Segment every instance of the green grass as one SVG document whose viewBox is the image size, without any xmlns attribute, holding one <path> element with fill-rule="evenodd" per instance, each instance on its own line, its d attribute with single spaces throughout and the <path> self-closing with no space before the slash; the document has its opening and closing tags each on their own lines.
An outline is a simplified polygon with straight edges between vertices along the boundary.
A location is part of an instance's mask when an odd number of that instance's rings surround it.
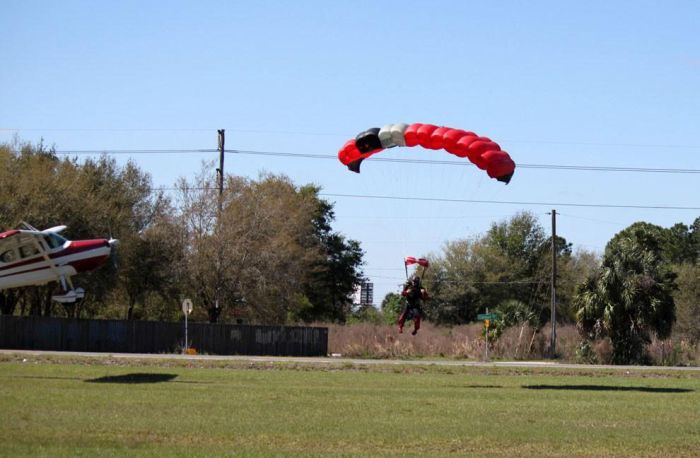
<svg viewBox="0 0 700 458">
<path fill-rule="evenodd" d="M 28 358 L 26 362 L 9 357 L 0 358 L 0 456 L 161 456 L 165 455 L 194 456 L 227 455 L 256 456 L 596 456 L 696 456 L 700 447 L 700 373 L 593 371 L 391 366 L 359 367 L 342 363 L 321 370 L 310 365 L 257 363 L 119 361 L 88 358 Z"/>
</svg>

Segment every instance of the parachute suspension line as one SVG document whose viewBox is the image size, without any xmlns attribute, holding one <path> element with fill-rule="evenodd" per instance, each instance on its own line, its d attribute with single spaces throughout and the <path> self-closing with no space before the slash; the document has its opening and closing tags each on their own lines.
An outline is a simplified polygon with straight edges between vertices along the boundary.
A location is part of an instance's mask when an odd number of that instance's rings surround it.
<svg viewBox="0 0 700 458">
<path fill-rule="evenodd" d="M 424 280 L 425 276 L 425 274 L 429 266 L 429 264 L 427 264 L 423 266 L 422 273 L 420 275 L 421 281 Z"/>
<path fill-rule="evenodd" d="M 362 161 L 386 149 L 397 147 L 407 147 L 420 146 L 424 148 L 436 150 L 443 149 L 449 153 L 461 158 L 466 158 L 480 169 L 485 170 L 489 177 L 508 184 L 514 173 L 516 165 L 507 153 L 496 143 L 487 137 L 482 137 L 472 132 L 446 127 L 439 127 L 435 125 L 415 123 L 411 124 L 400 123 L 386 125 L 381 128 L 375 127 L 360 133 L 353 139 L 348 140 L 337 153 L 341 163 L 347 166 L 349 170 L 359 173 Z M 424 276 L 428 266 L 427 260 L 411 258 L 423 268 L 421 273 L 416 267 L 416 277 Z M 408 279 L 408 257 L 405 261 L 405 274 Z M 406 249 L 405 231 L 401 246 Z M 434 206 L 431 211 L 434 215 L 437 210 Z M 426 198 L 415 200 L 435 200 Z M 431 173 L 431 178 L 436 178 Z"/>
<path fill-rule="evenodd" d="M 448 234 L 454 234 L 456 229 L 460 232 L 457 238 L 463 238 L 467 228 L 471 225 L 471 221 L 473 221 L 473 214 L 463 213 L 460 211 L 461 220 L 454 219 L 448 223 L 447 227 L 449 231 Z M 472 199 L 476 196 L 484 179 L 483 175 L 480 175 L 476 183 L 476 185 L 468 180 L 460 180 L 460 187 L 458 190 L 460 195 L 467 196 Z"/>
</svg>

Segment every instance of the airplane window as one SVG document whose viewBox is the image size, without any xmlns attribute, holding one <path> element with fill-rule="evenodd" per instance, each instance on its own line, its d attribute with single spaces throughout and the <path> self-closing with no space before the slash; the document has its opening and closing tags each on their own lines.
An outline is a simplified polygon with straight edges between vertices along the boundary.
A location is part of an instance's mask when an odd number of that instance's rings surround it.
<svg viewBox="0 0 700 458">
<path fill-rule="evenodd" d="M 0 261 L 4 262 L 5 263 L 13 262 L 16 258 L 16 256 L 14 250 L 8 250 L 0 254 Z"/>
<path fill-rule="evenodd" d="M 26 258 L 34 255 L 38 253 L 38 251 L 36 247 L 32 244 L 33 245 L 25 245 L 20 247 L 20 255 L 22 258 Z"/>
<path fill-rule="evenodd" d="M 49 233 L 49 234 L 45 236 L 45 240 L 50 249 L 52 249 L 60 247 L 66 242 L 66 241 L 67 240 L 57 234 L 53 233 Z"/>
</svg>

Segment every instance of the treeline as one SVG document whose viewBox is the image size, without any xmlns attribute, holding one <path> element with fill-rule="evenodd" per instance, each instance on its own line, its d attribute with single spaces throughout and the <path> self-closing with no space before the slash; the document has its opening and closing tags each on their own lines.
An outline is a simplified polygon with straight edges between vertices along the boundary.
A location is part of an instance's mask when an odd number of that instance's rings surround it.
<svg viewBox="0 0 700 458">
<path fill-rule="evenodd" d="M 554 243 L 557 260 L 557 322 L 576 325 L 581 335 L 580 359 L 595 362 L 593 346 L 596 341 L 608 338 L 612 346 L 611 363 L 647 363 L 646 347 L 654 337 L 665 340 L 674 331 L 693 342 L 700 342 L 700 217 L 690 226 L 680 223 L 668 229 L 640 221 L 613 236 L 601 257 L 589 251 L 572 252 L 571 243 L 559 236 Z M 540 329 L 549 322 L 551 314 L 552 241 L 533 214 L 524 212 L 504 222 L 494 223 L 483 236 L 447 243 L 441 253 L 428 254 L 432 264 L 424 275 L 424 282 L 432 297 L 425 305 L 426 316 L 434 323 L 457 325 L 474 321 L 478 313 L 495 312 L 501 317 L 490 331 L 495 339 L 506 328 L 518 325 Z M 382 302 L 383 317 L 393 322 L 402 307 L 403 298 L 391 293 Z"/>
<path fill-rule="evenodd" d="M 4 230 L 16 227 L 23 220 L 41 229 L 63 223 L 68 226 L 65 235 L 70 239 L 112 237 L 119 239 L 118 255 L 109 266 L 75 279 L 87 292 L 86 299 L 77 304 L 64 306 L 52 303 L 50 297 L 57 284 L 0 291 L 0 311 L 5 314 L 61 315 L 88 317 L 173 320 L 181 318 L 180 303 L 186 296 L 195 303 L 194 320 L 272 323 L 323 321 L 344 322 L 351 311 L 350 295 L 362 277 L 363 253 L 358 243 L 333 230 L 334 206 L 319 197 L 319 188 L 312 185 L 296 186 L 285 176 L 263 175 L 256 180 L 227 176 L 221 197 L 207 166 L 193 181 L 180 179 L 172 196 L 153 189 L 150 176 L 131 162 L 121 166 L 107 156 L 78 162 L 76 158 L 61 158 L 43 144 L 0 145 L 0 227 Z"/>
<path fill-rule="evenodd" d="M 130 162 L 121 167 L 109 156 L 79 161 L 74 158 L 61 158 L 42 144 L 0 145 L 0 229 L 14 228 L 23 220 L 40 228 L 66 223 L 68 238 L 114 237 L 120 239 L 118 255 L 111 265 L 76 279 L 88 291 L 85 300 L 71 307 L 50 302 L 55 284 L 0 292 L 0 312 L 7 314 L 61 315 L 106 318 L 180 320 L 180 301 L 187 296 L 196 304 L 192 319 L 229 322 L 272 323 L 369 321 L 395 323 L 404 301 L 394 292 L 383 299 L 380 310 L 370 306 L 354 310 L 349 296 L 362 278 L 363 251 L 358 243 L 333 230 L 334 206 L 320 197 L 317 185 L 298 186 L 285 176 L 263 175 L 254 180 L 227 175 L 223 193 L 219 196 L 213 164 L 204 165 L 196 177 L 176 183 L 175 192 L 167 195 L 154 189 L 149 175 Z M 557 260 L 557 318 L 563 324 L 575 324 L 581 335 L 581 359 L 596 360 L 592 347 L 603 338 L 613 345 L 613 362 L 645 362 L 645 347 L 653 337 L 664 339 L 673 333 L 700 342 L 700 217 L 689 226 L 679 223 L 667 229 L 640 221 L 611 238 L 603 254 L 572 250 L 572 244 L 560 235 L 554 242 Z M 424 280 L 432 298 L 425 307 L 428 320 L 438 325 L 453 326 L 471 322 L 488 308 L 501 316 L 491 330 L 494 338 L 511 325 L 542 329 L 550 320 L 551 238 L 532 213 L 523 212 L 505 221 L 494 223 L 485 234 L 446 243 L 439 253 L 423 253 L 432 261 Z"/>
</svg>

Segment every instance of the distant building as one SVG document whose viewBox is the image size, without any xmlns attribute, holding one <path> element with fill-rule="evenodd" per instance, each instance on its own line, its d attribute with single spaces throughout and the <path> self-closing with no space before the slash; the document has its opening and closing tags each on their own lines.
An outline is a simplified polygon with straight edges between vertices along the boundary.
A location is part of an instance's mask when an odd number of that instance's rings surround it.
<svg viewBox="0 0 700 458">
<path fill-rule="evenodd" d="M 371 305 L 374 303 L 373 296 L 374 298 L 373 291 L 373 282 L 364 282 L 361 284 L 360 299 L 360 305 Z"/>
<path fill-rule="evenodd" d="M 353 304 L 362 306 L 367 305 L 373 305 L 373 283 L 368 281 L 363 281 L 357 286 L 353 295 Z"/>
</svg>

